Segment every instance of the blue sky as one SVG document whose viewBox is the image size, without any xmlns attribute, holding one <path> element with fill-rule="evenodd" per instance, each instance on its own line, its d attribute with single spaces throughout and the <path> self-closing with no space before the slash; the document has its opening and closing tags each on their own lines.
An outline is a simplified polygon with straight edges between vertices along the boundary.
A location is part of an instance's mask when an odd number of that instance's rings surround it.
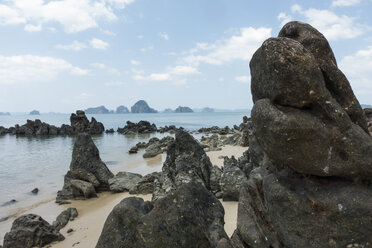
<svg viewBox="0 0 372 248">
<path fill-rule="evenodd" d="M 21 112 L 37 109 L 43 112 L 68 112 L 94 106 L 105 105 L 109 110 L 121 105 L 130 106 L 139 99 L 144 99 L 153 107 L 159 110 L 180 105 L 198 108 L 207 106 L 222 109 L 251 108 L 249 59 L 266 38 L 277 35 L 282 25 L 292 19 L 310 23 L 325 35 L 331 44 L 339 65 L 348 78 L 360 102 L 372 105 L 372 0 L 290 1 L 198 0 L 0 0 L 0 111 Z"/>
</svg>

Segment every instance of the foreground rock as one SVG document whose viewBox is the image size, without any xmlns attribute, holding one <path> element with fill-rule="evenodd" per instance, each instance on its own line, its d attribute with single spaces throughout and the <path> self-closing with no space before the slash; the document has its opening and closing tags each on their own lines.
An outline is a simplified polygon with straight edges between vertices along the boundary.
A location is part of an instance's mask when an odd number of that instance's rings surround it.
<svg viewBox="0 0 372 248">
<path fill-rule="evenodd" d="M 62 228 L 66 226 L 69 221 L 73 221 L 78 215 L 78 212 L 76 208 L 68 208 L 62 212 L 57 216 L 56 221 L 53 222 L 53 225 L 57 231 L 61 230 Z"/>
<path fill-rule="evenodd" d="M 244 183 L 240 191 L 237 228 L 232 238 L 232 243 L 237 247 L 284 247 L 288 248 L 307 247 L 311 248 L 328 247 L 372 247 L 372 187 L 370 182 L 372 166 L 372 139 L 366 131 L 365 118 L 346 78 L 337 67 L 332 51 L 323 35 L 309 25 L 297 22 L 291 22 L 283 27 L 278 39 L 272 38 L 264 42 L 262 46 L 254 55 L 251 61 L 252 87 L 253 100 L 255 104 L 252 111 L 253 137 L 250 143 L 250 158 L 255 168 L 251 171 L 248 182 Z"/>
<path fill-rule="evenodd" d="M 101 159 L 99 155 L 99 152 L 92 139 L 89 134 L 79 134 L 75 142 L 70 166 L 70 170 L 65 176 L 63 189 L 57 193 L 57 201 L 72 199 L 85 199 L 90 197 L 94 197 L 96 192 L 109 190 L 109 179 L 114 176 Z"/>
<path fill-rule="evenodd" d="M 153 204 L 150 202 L 145 202 L 140 198 L 131 197 L 125 199 L 116 206 L 110 214 L 106 221 L 102 232 L 98 242 L 96 248 L 126 247 L 130 248 L 145 247 L 207 247 L 215 248 L 221 243 L 227 242 L 228 238 L 223 228 L 224 222 L 224 210 L 220 202 L 207 190 L 200 184 L 193 182 L 181 186 L 178 190 L 174 191 L 164 198 L 159 200 Z"/>
<path fill-rule="evenodd" d="M 129 191 L 130 194 L 151 194 L 154 192 L 155 184 L 159 179 L 160 181 L 161 173 L 159 172 L 153 172 L 141 178 Z"/>
<path fill-rule="evenodd" d="M 207 188 L 213 191 L 210 186 L 210 176 L 212 169 L 212 165 L 209 158 L 204 151 L 201 145 L 188 133 L 182 130 L 176 131 L 175 140 L 169 144 L 167 150 L 167 157 L 162 168 L 162 174 L 161 178 L 157 183 L 153 196 L 153 201 L 163 197 L 168 193 L 185 183 L 187 183 L 193 180 L 199 182 Z"/>
<path fill-rule="evenodd" d="M 51 225 L 39 216 L 32 214 L 27 214 L 29 215 L 24 215 L 16 219 L 13 223 L 10 232 L 5 234 L 3 248 L 22 248 L 43 247 L 51 243 L 57 241 L 61 241 L 65 238 Z"/>
</svg>

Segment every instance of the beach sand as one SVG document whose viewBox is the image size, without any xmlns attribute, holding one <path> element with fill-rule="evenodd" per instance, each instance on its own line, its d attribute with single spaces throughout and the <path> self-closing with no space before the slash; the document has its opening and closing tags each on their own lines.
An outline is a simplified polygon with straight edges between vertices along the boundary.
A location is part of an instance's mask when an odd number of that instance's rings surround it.
<svg viewBox="0 0 372 248">
<path fill-rule="evenodd" d="M 95 247 L 102 230 L 105 220 L 114 207 L 124 198 L 137 195 L 131 195 L 127 192 L 114 194 L 109 192 L 105 193 L 100 193 L 98 198 L 86 200 L 79 200 L 73 201 L 69 204 L 60 206 L 54 203 L 54 199 L 40 203 L 28 209 L 23 210 L 20 214 L 24 214 L 33 213 L 41 216 L 50 223 L 54 221 L 57 215 L 65 209 L 72 207 L 77 208 L 79 215 L 74 221 L 68 223 L 60 232 L 67 238 L 64 241 L 53 244 L 49 247 L 58 248 L 76 247 L 85 248 Z M 220 200 L 225 210 L 225 230 L 230 237 L 236 228 L 238 202 L 224 202 Z M 240 157 L 247 148 L 234 146 L 224 146 L 221 151 L 213 151 L 207 153 L 210 158 L 213 165 L 223 166 L 223 159 L 219 159 L 220 156 L 231 156 Z M 0 223 L 0 244 L 2 244 L 5 232 L 9 231 L 15 218 L 11 218 L 6 221 Z M 158 157 L 144 161 L 144 163 L 154 165 L 163 161 L 160 155 Z M 151 200 L 151 195 L 138 195 L 145 200 Z M 70 228 L 75 231 L 67 233 Z"/>
</svg>

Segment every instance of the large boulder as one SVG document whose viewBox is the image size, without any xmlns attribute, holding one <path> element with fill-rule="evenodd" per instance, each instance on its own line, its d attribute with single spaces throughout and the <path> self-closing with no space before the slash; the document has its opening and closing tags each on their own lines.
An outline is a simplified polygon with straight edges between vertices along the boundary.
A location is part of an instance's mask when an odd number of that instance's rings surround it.
<svg viewBox="0 0 372 248">
<path fill-rule="evenodd" d="M 118 133 L 125 134 L 144 133 L 152 133 L 157 131 L 157 128 L 155 124 L 151 124 L 150 122 L 141 120 L 137 123 L 134 123 L 130 121 L 127 121 L 127 124 L 122 128 L 118 128 L 117 131 Z"/>
<path fill-rule="evenodd" d="M 101 134 L 105 131 L 104 126 L 101 122 L 97 122 L 95 118 L 93 116 L 90 123 L 87 117 L 86 118 L 85 112 L 81 110 L 77 110 L 75 115 L 73 112 L 70 117 L 71 128 L 73 134 L 84 133 L 88 133 L 92 135 Z M 71 130 L 70 131 L 68 127 L 65 127 L 61 126 L 62 132 L 66 132 L 66 134 L 70 134 Z"/>
<path fill-rule="evenodd" d="M 204 151 L 201 145 L 188 133 L 182 130 L 177 130 L 175 137 L 175 141 L 170 143 L 167 148 L 167 157 L 162 168 L 162 175 L 155 188 L 153 196 L 153 200 L 163 197 L 168 193 L 185 183 L 187 183 L 193 180 L 198 181 L 208 189 L 210 189 L 210 176 L 212 169 L 212 165 L 209 158 Z"/>
<path fill-rule="evenodd" d="M 144 202 L 143 199 L 134 197 L 126 198 L 116 206 L 107 218 L 96 248 L 126 247 L 130 248 L 145 247 L 188 247 L 213 248 L 218 247 L 219 244 L 228 242 L 228 237 L 223 228 L 224 222 L 224 210 L 220 202 L 207 190 L 202 185 L 195 182 L 191 182 L 180 187 L 180 188 L 154 203 L 148 202 Z"/>
<path fill-rule="evenodd" d="M 21 216 L 14 221 L 11 228 L 10 232 L 5 234 L 3 248 L 22 248 L 43 247 L 51 243 L 56 241 L 60 241 L 64 240 L 64 236 L 53 226 L 37 215 L 31 214 Z"/>
<path fill-rule="evenodd" d="M 92 174 L 96 177 L 100 184 L 97 190 L 109 190 L 109 185 L 108 180 L 114 176 L 113 174 L 107 167 L 100 157 L 98 148 L 95 145 L 90 135 L 82 133 L 78 135 L 75 142 L 72 155 L 72 160 L 70 166 L 70 170 L 83 169 Z"/>
<path fill-rule="evenodd" d="M 160 180 L 161 174 L 160 172 L 155 172 L 148 174 L 141 178 L 129 191 L 130 194 L 151 194 L 154 192 L 155 182 L 156 181 Z"/>
<path fill-rule="evenodd" d="M 250 63 L 252 76 L 252 92 L 254 104 L 252 112 L 253 134 L 249 148 L 251 163 L 255 168 L 250 173 L 249 179 L 240 189 L 237 227 L 232 238 L 232 243 L 237 247 L 269 248 L 322 247 L 372 247 L 372 204 L 371 200 L 372 192 L 372 139 L 366 130 L 365 118 L 346 78 L 338 68 L 331 49 L 323 35 L 307 24 L 293 22 L 284 26 L 278 38 L 273 38 L 266 40 L 254 55 Z"/>
<path fill-rule="evenodd" d="M 53 222 L 53 227 L 54 225 L 55 229 L 59 231 L 61 229 L 66 226 L 69 221 L 73 221 L 78 215 L 78 212 L 76 208 L 69 208 L 63 211 L 57 216 L 56 221 Z"/>
<path fill-rule="evenodd" d="M 271 38 L 266 40 L 254 55 L 251 61 L 252 85 L 252 93 L 255 104 L 252 110 L 252 119 L 255 132 L 259 139 L 259 143 L 268 156 L 281 165 L 286 165 L 299 172 L 321 176 L 340 176 L 350 178 L 360 177 L 372 179 L 372 153 L 372 140 L 368 133 L 359 125 L 353 122 L 345 111 L 327 89 L 324 77 L 312 53 L 296 41 L 288 38 Z"/>
<path fill-rule="evenodd" d="M 116 192 L 122 192 L 129 191 L 136 186 L 139 181 L 141 180 L 142 176 L 142 175 L 134 173 L 126 172 L 118 172 L 117 175 L 112 178 L 109 179 L 109 186 L 111 191 Z"/>
</svg>

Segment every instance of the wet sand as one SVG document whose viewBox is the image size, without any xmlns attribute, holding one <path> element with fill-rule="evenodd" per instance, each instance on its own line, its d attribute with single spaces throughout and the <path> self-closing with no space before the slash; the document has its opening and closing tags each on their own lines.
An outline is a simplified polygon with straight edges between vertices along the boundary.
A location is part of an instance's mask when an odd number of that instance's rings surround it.
<svg viewBox="0 0 372 248">
<path fill-rule="evenodd" d="M 126 192 L 114 194 L 109 192 L 99 194 L 98 198 L 91 199 L 83 201 L 73 201 L 69 204 L 60 206 L 54 203 L 54 199 L 41 203 L 34 207 L 26 210 L 18 214 L 24 214 L 33 213 L 41 216 L 51 224 L 58 214 L 69 207 L 76 207 L 80 215 L 73 221 L 68 223 L 61 231 L 66 239 L 58 243 L 52 244 L 51 247 L 56 248 L 78 247 L 85 248 L 95 247 L 102 230 L 105 220 L 113 208 L 122 200 L 126 197 L 134 196 Z M 238 202 L 221 202 L 225 210 L 225 230 L 230 237 L 236 228 Z M 222 156 L 230 156 L 234 155 L 236 158 L 242 155 L 247 148 L 234 146 L 226 146 L 220 151 L 213 151 L 207 153 L 211 160 L 212 164 L 222 166 L 224 161 L 218 157 Z M 10 218 L 6 221 L 0 223 L 0 244 L 2 244 L 5 233 L 10 230 L 11 225 L 15 218 Z M 154 158 L 145 160 L 144 163 L 149 166 L 156 166 L 162 163 L 162 156 L 160 155 Z M 151 195 L 137 195 L 146 200 L 151 200 Z M 75 231 L 67 233 L 70 228 Z"/>
</svg>

